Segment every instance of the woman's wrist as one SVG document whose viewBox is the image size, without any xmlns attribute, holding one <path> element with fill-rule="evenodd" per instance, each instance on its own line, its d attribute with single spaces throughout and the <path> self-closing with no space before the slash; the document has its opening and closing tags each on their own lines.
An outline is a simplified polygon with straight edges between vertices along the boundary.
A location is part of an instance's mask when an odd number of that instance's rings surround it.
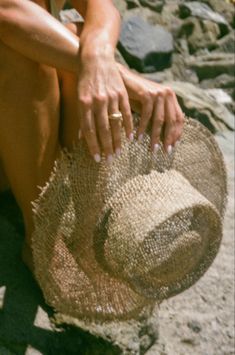
<svg viewBox="0 0 235 355">
<path fill-rule="evenodd" d="M 110 42 L 107 33 L 99 31 L 100 32 L 94 31 L 90 31 L 89 33 L 85 33 L 81 35 L 80 40 L 80 49 L 79 53 L 80 59 L 93 62 L 98 58 L 110 59 L 114 59 L 115 53 L 115 49 L 114 45 Z"/>
</svg>

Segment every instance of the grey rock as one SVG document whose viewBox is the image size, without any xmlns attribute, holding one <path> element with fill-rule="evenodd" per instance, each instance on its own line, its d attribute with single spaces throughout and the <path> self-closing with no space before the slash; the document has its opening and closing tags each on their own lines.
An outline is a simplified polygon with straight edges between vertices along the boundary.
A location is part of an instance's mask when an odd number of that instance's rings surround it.
<svg viewBox="0 0 235 355">
<path fill-rule="evenodd" d="M 233 29 L 229 34 L 220 39 L 216 42 L 216 47 L 217 47 L 216 51 L 228 53 L 235 53 L 235 32 Z"/>
<path fill-rule="evenodd" d="M 165 2 L 165 0 L 139 0 L 142 6 L 144 6 L 148 7 L 153 10 L 159 12 L 161 12 Z"/>
<path fill-rule="evenodd" d="M 225 73 L 230 75 L 234 75 L 234 55 L 230 53 L 221 53 L 213 52 L 211 53 L 194 57 L 189 57 L 186 61 L 187 65 L 195 70 L 200 80 L 210 78 L 214 78 L 219 75 Z"/>
<path fill-rule="evenodd" d="M 192 320 L 188 322 L 187 325 L 192 331 L 193 329 L 193 332 L 198 333 L 202 330 L 201 325 L 198 321 L 194 320 Z"/>
<path fill-rule="evenodd" d="M 213 79 L 207 79 L 200 82 L 200 87 L 205 89 L 208 88 L 212 88 L 210 89 L 217 88 L 222 88 L 226 89 L 229 88 L 229 89 L 235 87 L 235 77 L 234 75 L 222 74 Z"/>
<path fill-rule="evenodd" d="M 234 130 L 234 119 L 233 115 L 224 105 L 217 102 L 207 91 L 197 87 L 191 83 L 176 81 L 171 82 L 165 82 L 162 84 L 172 87 L 177 96 L 180 105 L 182 109 L 187 115 L 199 120 L 213 132 L 224 131 L 227 129 Z"/>
<path fill-rule="evenodd" d="M 232 26 L 235 19 L 235 15 L 234 6 L 231 2 L 227 1 L 217 0 L 201 0 L 201 2 L 205 3 L 210 6 L 213 10 L 223 16 L 227 21 Z"/>
<path fill-rule="evenodd" d="M 165 81 L 169 81 L 174 80 L 173 74 L 172 73 L 170 69 L 167 69 L 161 72 L 149 73 L 143 74 L 145 78 L 153 81 L 157 83 L 163 83 Z"/>
<path fill-rule="evenodd" d="M 180 15 L 181 18 L 185 18 L 190 16 L 197 17 L 201 19 L 208 20 L 215 22 L 219 24 L 221 28 L 222 34 L 228 33 L 229 31 L 229 25 L 225 18 L 221 15 L 220 14 L 213 11 L 207 4 L 197 1 L 189 1 L 191 2 L 186 2 L 179 5 Z"/>
<path fill-rule="evenodd" d="M 228 105 L 232 103 L 232 99 L 230 95 L 229 95 L 222 89 L 207 89 L 207 93 L 213 97 L 217 102 L 226 105 Z"/>
<path fill-rule="evenodd" d="M 124 15 L 127 9 L 127 5 L 125 0 L 114 0 L 113 2 L 116 7 L 118 10 L 121 16 L 125 16 Z"/>
<path fill-rule="evenodd" d="M 220 35 L 220 29 L 217 23 L 209 20 L 203 20 L 193 17 L 189 17 L 183 23 L 179 32 L 179 37 L 183 37 L 187 38 L 189 48 L 191 54 L 197 51 L 202 48 L 209 48 L 210 50 L 214 49 L 218 46 L 217 41 Z"/>
<path fill-rule="evenodd" d="M 173 50 L 173 36 L 161 26 L 152 26 L 137 15 L 126 20 L 124 18 L 118 48 L 129 66 L 141 72 L 152 72 L 165 69 L 171 65 L 171 57 Z"/>
<path fill-rule="evenodd" d="M 140 4 L 139 0 L 126 0 L 126 4 L 127 2 L 128 9 L 132 9 L 138 7 L 140 7 Z"/>
<path fill-rule="evenodd" d="M 184 81 L 192 83 L 198 85 L 199 81 L 198 77 L 194 69 L 187 65 L 186 61 L 188 57 L 189 56 L 180 55 L 182 54 L 173 53 L 172 60 L 171 73 L 172 71 L 175 80 Z"/>
</svg>

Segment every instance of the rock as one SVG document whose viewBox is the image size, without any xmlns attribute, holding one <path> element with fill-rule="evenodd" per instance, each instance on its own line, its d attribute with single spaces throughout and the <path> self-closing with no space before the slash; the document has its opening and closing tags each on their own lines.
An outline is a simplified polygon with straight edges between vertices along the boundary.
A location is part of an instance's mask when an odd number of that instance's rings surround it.
<svg viewBox="0 0 235 355">
<path fill-rule="evenodd" d="M 172 71 L 175 80 L 184 81 L 192 83 L 198 85 L 199 81 L 198 77 L 194 69 L 190 68 L 186 63 L 186 57 L 180 54 L 174 53 L 173 52 L 172 60 L 171 73 Z"/>
<path fill-rule="evenodd" d="M 187 325 L 191 330 L 193 330 L 193 332 L 198 333 L 202 330 L 201 325 L 198 321 L 194 320 L 190 321 L 187 323 Z"/>
<path fill-rule="evenodd" d="M 217 40 L 220 35 L 220 30 L 218 24 L 209 20 L 203 20 L 193 17 L 189 17 L 183 23 L 179 32 L 179 37 L 186 37 L 188 42 L 189 49 L 191 54 L 202 48 L 209 48 L 210 50 L 216 48 L 217 44 Z"/>
<path fill-rule="evenodd" d="M 230 95 L 227 94 L 224 90 L 220 89 L 208 89 L 207 92 L 210 95 L 214 98 L 217 102 L 225 105 L 228 104 L 228 105 L 232 103 L 232 99 Z"/>
<path fill-rule="evenodd" d="M 235 51 L 235 31 L 233 30 L 227 35 L 217 41 L 216 44 L 217 49 L 215 50 L 218 52 L 233 53 L 234 55 Z"/>
<path fill-rule="evenodd" d="M 142 6 L 148 7 L 153 10 L 159 12 L 161 12 L 165 2 L 165 0 L 139 0 Z"/>
<path fill-rule="evenodd" d="M 114 0 L 114 2 L 113 0 L 114 4 L 120 13 L 121 16 L 123 17 L 127 9 L 127 5 L 125 0 Z"/>
<path fill-rule="evenodd" d="M 59 325 L 68 324 L 82 329 L 88 332 L 98 339 L 100 338 L 110 344 L 110 348 L 115 347 L 119 350 L 118 354 L 134 355 L 140 353 L 144 354 L 158 338 L 158 306 L 147 309 L 140 315 L 139 320 L 115 321 L 102 324 L 87 322 L 76 319 L 59 314 L 55 315 L 54 321 L 57 326 Z M 110 354 L 114 354 L 111 351 Z"/>
<path fill-rule="evenodd" d="M 165 69 L 171 65 L 171 58 L 173 50 L 173 36 L 161 26 L 152 26 L 145 21 L 141 17 L 135 16 L 123 21 L 123 23 L 118 48 L 129 66 L 141 72 L 152 72 Z"/>
<path fill-rule="evenodd" d="M 227 129 L 234 130 L 234 121 L 233 114 L 223 105 L 217 102 L 207 91 L 197 87 L 191 83 L 176 81 L 171 82 L 165 82 L 162 84 L 172 87 L 176 94 L 182 109 L 187 115 L 199 120 L 213 132 L 223 131 Z"/>
<path fill-rule="evenodd" d="M 128 8 L 128 9 L 132 9 L 137 7 L 141 7 L 140 6 L 139 0 L 126 0 L 126 1 Z"/>
<path fill-rule="evenodd" d="M 173 75 L 170 69 L 167 69 L 161 72 L 157 72 L 149 74 L 144 74 L 144 76 L 145 78 L 153 81 L 157 83 L 163 83 L 165 81 L 173 81 L 174 79 Z"/>
<path fill-rule="evenodd" d="M 214 52 L 196 57 L 191 57 L 186 60 L 187 65 L 195 70 L 200 80 L 208 78 L 214 78 L 219 75 L 225 73 L 230 75 L 234 75 L 234 55 L 229 53 L 221 53 Z"/>
<path fill-rule="evenodd" d="M 213 10 L 223 16 L 231 26 L 233 26 L 233 22 L 235 18 L 235 15 L 234 6 L 231 2 L 227 1 L 217 0 L 201 0 L 201 2 L 203 2 L 210 6 Z"/>
<path fill-rule="evenodd" d="M 221 15 L 220 14 L 215 12 L 206 4 L 202 3 L 198 1 L 189 1 L 191 2 L 187 2 L 179 4 L 180 16 L 181 18 L 185 18 L 190 16 L 199 18 L 205 20 L 209 20 L 219 24 L 221 31 L 221 35 L 227 34 L 229 31 L 229 25 L 225 18 Z"/>
<path fill-rule="evenodd" d="M 234 75 L 222 74 L 213 79 L 210 79 L 204 80 L 200 82 L 200 87 L 205 89 L 208 88 L 222 88 L 227 89 L 234 88 L 235 86 L 235 77 Z"/>
</svg>

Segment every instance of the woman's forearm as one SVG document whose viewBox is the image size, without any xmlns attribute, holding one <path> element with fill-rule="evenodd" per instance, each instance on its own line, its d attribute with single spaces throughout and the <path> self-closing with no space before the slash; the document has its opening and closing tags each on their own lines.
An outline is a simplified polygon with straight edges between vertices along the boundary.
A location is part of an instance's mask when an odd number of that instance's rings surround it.
<svg viewBox="0 0 235 355">
<path fill-rule="evenodd" d="M 0 0 L 0 39 L 4 44 L 25 56 L 37 62 L 46 64 L 56 68 L 76 72 L 78 71 L 78 62 L 79 42 L 77 36 L 73 35 L 69 30 L 53 17 L 45 10 L 31 1 L 25 0 Z"/>
</svg>

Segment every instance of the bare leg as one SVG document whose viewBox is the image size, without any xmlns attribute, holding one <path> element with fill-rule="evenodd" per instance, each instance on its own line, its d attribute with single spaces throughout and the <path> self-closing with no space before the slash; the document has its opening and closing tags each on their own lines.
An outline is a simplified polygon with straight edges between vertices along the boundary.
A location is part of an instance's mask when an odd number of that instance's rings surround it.
<svg viewBox="0 0 235 355">
<path fill-rule="evenodd" d="M 22 211 L 26 230 L 26 241 L 30 246 L 33 227 L 31 201 L 37 198 L 39 190 L 37 186 L 43 185 L 48 178 L 50 173 L 55 159 L 59 151 L 58 135 L 59 119 L 59 88 L 56 70 L 36 63 L 11 50 L 0 42 L 0 66 L 1 70 L 0 81 L 0 157 L 4 170 L 16 199 Z"/>
</svg>

